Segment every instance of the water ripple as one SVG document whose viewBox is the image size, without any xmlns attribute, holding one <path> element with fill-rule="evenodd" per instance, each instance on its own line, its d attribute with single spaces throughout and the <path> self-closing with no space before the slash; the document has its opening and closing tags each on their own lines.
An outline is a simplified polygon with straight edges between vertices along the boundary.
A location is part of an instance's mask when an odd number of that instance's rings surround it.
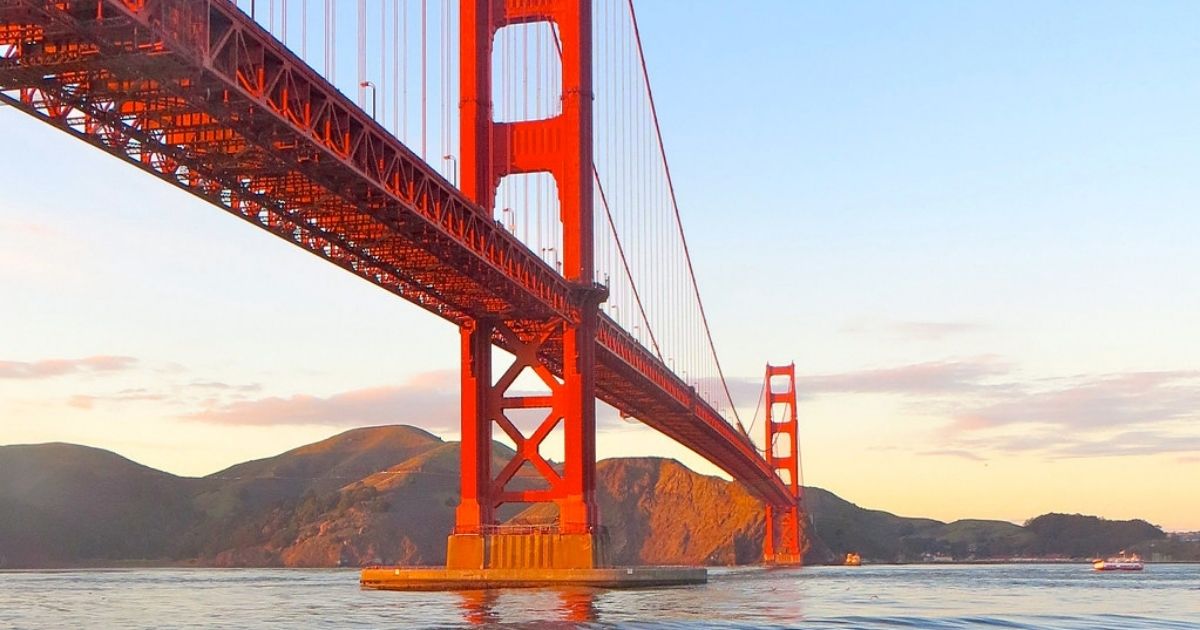
<svg viewBox="0 0 1200 630">
<path fill-rule="evenodd" d="M 264 570 L 186 569 L 108 570 L 0 573 L 0 628 L 86 627 L 205 628 L 364 628 L 397 627 L 454 628 L 476 625 L 503 628 L 639 628 L 669 630 L 689 628 L 813 628 L 882 630 L 893 629 L 1025 628 L 1042 630 L 1149 629 L 1200 629 L 1200 565 L 1153 565 L 1140 574 L 1101 575 L 1082 565 L 909 566 L 821 567 L 792 570 L 745 568 L 712 570 L 708 585 L 631 591 L 611 591 L 586 588 L 417 593 L 363 591 L 358 588 L 356 572 L 347 570 Z"/>
</svg>

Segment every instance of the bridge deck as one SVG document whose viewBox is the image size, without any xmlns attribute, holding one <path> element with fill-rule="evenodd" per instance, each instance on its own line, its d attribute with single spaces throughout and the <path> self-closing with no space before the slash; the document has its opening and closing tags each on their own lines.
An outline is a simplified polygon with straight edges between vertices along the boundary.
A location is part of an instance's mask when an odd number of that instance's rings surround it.
<svg viewBox="0 0 1200 630">
<path fill-rule="evenodd" d="M 571 284 L 313 70 L 227 0 L 0 0 L 0 99 L 406 299 L 456 324 L 484 316 L 501 319 L 515 332 L 531 331 L 554 321 L 578 321 L 578 287 Z M 658 358 L 603 314 L 597 335 L 597 396 L 686 446 L 728 472 L 766 502 L 786 507 L 795 500 L 749 441 Z M 546 348 L 549 357 L 561 345 L 553 338 Z M 510 341 L 498 335 L 496 345 L 510 347 Z"/>
</svg>

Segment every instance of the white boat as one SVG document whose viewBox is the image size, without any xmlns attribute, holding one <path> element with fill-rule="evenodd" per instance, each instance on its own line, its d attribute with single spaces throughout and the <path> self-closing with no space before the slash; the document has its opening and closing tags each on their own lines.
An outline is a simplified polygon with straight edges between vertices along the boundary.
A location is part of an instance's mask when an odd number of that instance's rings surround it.
<svg viewBox="0 0 1200 630">
<path fill-rule="evenodd" d="M 1134 554 L 1127 554 L 1123 551 L 1117 556 L 1104 559 L 1097 559 L 1093 561 L 1093 568 L 1098 571 L 1139 571 L 1144 569 L 1144 564 L 1138 555 Z"/>
</svg>

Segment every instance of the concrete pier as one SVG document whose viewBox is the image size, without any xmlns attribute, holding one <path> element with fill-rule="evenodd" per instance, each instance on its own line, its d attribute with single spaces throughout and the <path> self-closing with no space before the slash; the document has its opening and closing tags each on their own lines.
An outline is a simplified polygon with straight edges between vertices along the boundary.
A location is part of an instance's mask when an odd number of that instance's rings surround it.
<svg viewBox="0 0 1200 630">
<path fill-rule="evenodd" d="M 502 533 L 474 534 L 451 534 L 447 540 L 447 569 L 588 569 L 608 566 L 604 538 L 590 533 L 568 534 L 559 533 L 552 528 L 520 526 L 506 526 Z"/>
<path fill-rule="evenodd" d="M 436 567 L 368 567 L 361 570 L 360 585 L 368 589 L 418 591 L 545 587 L 554 586 L 581 586 L 607 588 L 639 588 L 707 583 L 707 570 L 703 568 L 681 567 L 644 567 L 565 569 L 511 568 L 461 569 Z"/>
</svg>

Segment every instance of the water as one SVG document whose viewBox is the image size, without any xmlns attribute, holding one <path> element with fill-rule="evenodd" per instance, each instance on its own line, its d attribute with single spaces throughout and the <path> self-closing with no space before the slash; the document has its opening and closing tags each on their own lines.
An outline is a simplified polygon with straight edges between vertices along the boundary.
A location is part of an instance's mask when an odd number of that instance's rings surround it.
<svg viewBox="0 0 1200 630">
<path fill-rule="evenodd" d="M 643 628 L 748 627 L 857 628 L 972 628 L 977 627 L 1075 629 L 1200 628 L 1200 565 L 1152 565 L 1140 573 L 1099 574 L 1082 564 L 1053 565 L 811 567 L 800 570 L 712 569 L 708 585 L 635 591 L 580 589 L 541 589 L 459 593 L 415 593 L 360 591 L 355 570 L 154 569 L 0 573 L 0 627 L 29 628 L 78 627 L 98 628 L 327 627 L 456 627 L 482 623 L 521 627 L 624 626 Z"/>
</svg>

